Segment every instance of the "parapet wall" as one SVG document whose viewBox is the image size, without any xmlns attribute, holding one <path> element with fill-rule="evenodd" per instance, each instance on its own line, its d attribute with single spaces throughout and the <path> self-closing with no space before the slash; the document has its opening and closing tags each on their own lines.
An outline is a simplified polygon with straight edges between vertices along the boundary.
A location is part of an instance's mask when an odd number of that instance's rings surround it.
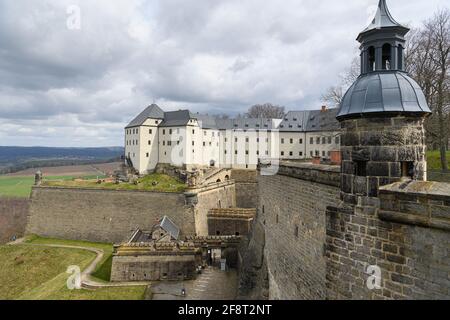
<svg viewBox="0 0 450 320">
<path fill-rule="evenodd" d="M 34 187 L 32 190 L 30 212 L 27 233 L 48 237 L 77 240 L 83 240 L 114 243 L 119 243 L 128 239 L 137 228 L 145 229 L 153 227 L 159 219 L 166 215 L 181 228 L 184 235 L 195 235 L 195 220 L 191 205 L 186 204 L 184 193 L 165 193 L 130 191 L 124 191 L 43 187 Z"/>
<path fill-rule="evenodd" d="M 227 208 L 236 206 L 235 186 L 232 181 L 216 183 L 201 188 L 192 189 L 185 193 L 171 193 L 132 191 L 124 191 L 93 189 L 42 187 L 34 187 L 31 196 L 30 214 L 28 220 L 27 233 L 48 237 L 77 240 L 83 240 L 99 242 L 120 243 L 128 239 L 136 229 L 150 230 L 163 216 L 168 216 L 181 230 L 181 236 L 208 235 L 207 212 L 213 208 Z"/>
<path fill-rule="evenodd" d="M 29 200 L 27 199 L 6 198 L 0 197 L 0 244 L 2 244 L 11 241 L 12 237 L 20 238 L 24 234 L 26 225 L 29 205 Z"/>
<path fill-rule="evenodd" d="M 257 221 L 265 228 L 265 241 L 264 254 L 267 264 L 269 284 L 269 299 L 326 299 L 326 263 L 324 250 L 326 227 L 325 211 L 327 206 L 339 203 L 340 192 L 339 185 L 339 167 L 329 166 L 313 166 L 308 164 L 281 162 L 278 175 L 258 177 L 259 204 Z"/>
<path fill-rule="evenodd" d="M 336 299 L 450 299 L 450 280 L 448 276 L 450 269 L 450 184 L 411 181 L 404 183 L 400 182 L 380 188 L 379 205 L 361 203 L 354 209 L 335 208 L 331 207 L 327 209 L 327 273 L 328 298 Z M 367 285 L 369 278 L 367 271 L 368 266 L 380 267 L 380 289 L 370 289 Z"/>
</svg>

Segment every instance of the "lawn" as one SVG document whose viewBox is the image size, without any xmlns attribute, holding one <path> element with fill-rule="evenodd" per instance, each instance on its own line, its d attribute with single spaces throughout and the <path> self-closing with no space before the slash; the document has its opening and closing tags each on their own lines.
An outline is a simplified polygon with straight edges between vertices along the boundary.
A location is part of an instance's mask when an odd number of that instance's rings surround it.
<svg viewBox="0 0 450 320">
<path fill-rule="evenodd" d="M 123 288 L 104 288 L 96 290 L 69 290 L 66 286 L 67 277 L 71 276 L 65 272 L 70 265 L 76 265 L 83 269 L 92 262 L 96 255 L 92 252 L 80 249 L 35 247 L 24 244 L 15 246 L 0 246 L 0 299 L 13 300 L 17 299 L 22 300 L 138 300 L 143 299 L 145 292 L 145 287 L 140 286 Z M 110 271 L 110 262 L 112 250 L 112 245 L 85 242 L 50 239 L 32 237 L 25 243 L 40 244 L 57 244 L 77 246 L 86 246 L 105 250 L 105 256 L 95 272 L 95 276 L 103 280 L 109 279 Z"/>
<path fill-rule="evenodd" d="M 0 176 L 0 196 L 13 197 L 18 197 L 25 198 L 30 196 L 31 188 L 34 184 L 34 177 L 30 176 Z M 50 176 L 48 177 L 44 177 L 45 181 L 65 181 L 72 180 L 75 178 L 72 176 Z M 86 179 L 96 179 L 96 176 L 88 176 L 82 178 Z"/>
<path fill-rule="evenodd" d="M 440 170 L 442 169 L 440 157 L 440 152 L 438 151 L 428 151 L 427 153 L 427 157 L 428 169 L 431 170 Z M 450 151 L 448 151 L 447 154 L 447 160 L 449 168 L 450 168 Z"/>
<path fill-rule="evenodd" d="M 444 173 L 441 171 L 442 167 L 441 168 L 440 152 L 438 151 L 428 151 L 427 154 L 428 177 L 428 180 L 432 181 L 445 182 L 450 182 L 450 173 Z M 447 159 L 450 169 L 450 151 L 448 152 L 447 153 Z"/>
<path fill-rule="evenodd" d="M 187 187 L 185 183 L 173 177 L 162 174 L 150 174 L 138 180 L 137 184 L 129 183 L 123 183 L 117 184 L 110 182 L 98 184 L 96 180 L 84 181 L 63 180 L 57 181 L 44 181 L 43 186 L 58 187 L 90 188 L 100 189 L 119 190 L 137 190 L 142 191 L 165 192 L 184 192 Z"/>
</svg>

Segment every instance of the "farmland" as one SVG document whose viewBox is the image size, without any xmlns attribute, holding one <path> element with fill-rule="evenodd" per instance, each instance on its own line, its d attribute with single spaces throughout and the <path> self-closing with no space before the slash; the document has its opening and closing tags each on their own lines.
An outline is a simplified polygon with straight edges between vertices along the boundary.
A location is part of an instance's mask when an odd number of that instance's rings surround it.
<svg viewBox="0 0 450 320">
<path fill-rule="evenodd" d="M 101 164 L 93 166 L 92 165 L 59 167 L 49 168 L 42 168 L 43 176 L 46 181 L 69 181 L 76 178 L 91 179 L 101 178 L 112 173 L 120 165 L 117 163 L 111 163 L 107 164 Z M 32 185 L 34 184 L 34 175 L 37 170 L 35 169 L 28 169 L 23 171 L 12 174 L 4 175 L 0 176 L 0 196 L 13 197 L 28 197 L 30 193 Z"/>
</svg>

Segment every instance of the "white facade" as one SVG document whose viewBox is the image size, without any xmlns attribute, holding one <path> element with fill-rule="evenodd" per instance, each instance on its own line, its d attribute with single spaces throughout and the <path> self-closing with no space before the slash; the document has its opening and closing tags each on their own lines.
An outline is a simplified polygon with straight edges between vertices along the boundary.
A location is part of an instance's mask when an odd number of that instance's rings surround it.
<svg viewBox="0 0 450 320">
<path fill-rule="evenodd" d="M 329 159 L 331 150 L 339 150 L 339 130 L 328 130 L 308 132 L 307 124 L 291 125 L 298 116 L 297 111 L 291 119 L 255 119 L 217 120 L 209 117 L 192 114 L 188 111 L 182 111 L 165 113 L 153 104 L 128 125 L 125 129 L 125 154 L 139 174 L 145 174 L 154 170 L 158 164 L 166 164 L 186 168 L 213 166 L 219 168 L 256 169 L 260 159 L 304 160 L 319 157 Z M 306 112 L 303 121 L 308 117 L 310 112 Z"/>
</svg>

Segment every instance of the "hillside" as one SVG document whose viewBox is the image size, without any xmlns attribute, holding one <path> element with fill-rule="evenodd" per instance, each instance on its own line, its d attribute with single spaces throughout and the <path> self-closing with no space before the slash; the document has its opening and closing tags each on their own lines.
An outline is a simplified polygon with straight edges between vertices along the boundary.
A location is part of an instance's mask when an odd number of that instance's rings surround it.
<svg viewBox="0 0 450 320">
<path fill-rule="evenodd" d="M 12 173 L 30 168 L 69 166 L 102 163 L 118 161 L 124 152 L 124 147 L 118 147 L 84 148 L 62 148 L 40 147 L 0 147 L 0 174 Z"/>
</svg>

